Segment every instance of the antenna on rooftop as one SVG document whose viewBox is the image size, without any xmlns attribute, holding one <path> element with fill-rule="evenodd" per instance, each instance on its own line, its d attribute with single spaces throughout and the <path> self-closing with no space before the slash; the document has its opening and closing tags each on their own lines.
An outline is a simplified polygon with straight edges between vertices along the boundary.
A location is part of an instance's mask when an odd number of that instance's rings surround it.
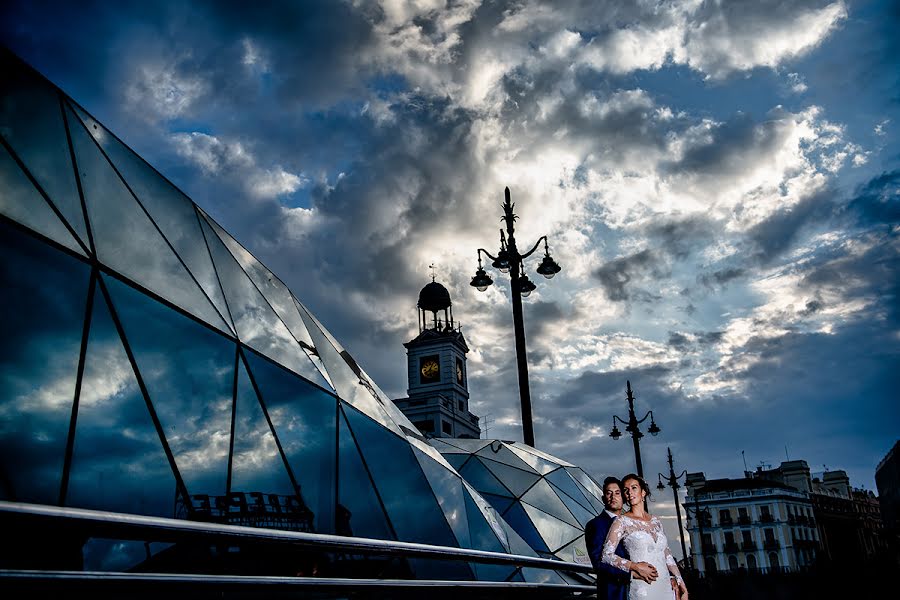
<svg viewBox="0 0 900 600">
<path fill-rule="evenodd" d="M 743 449 L 741 452 L 744 466 L 744 470 L 745 472 L 748 471 L 747 463 L 746 462 L 745 452 Z"/>
<path fill-rule="evenodd" d="M 492 419 L 491 418 L 491 413 L 487 413 L 481 417 L 481 421 L 482 431 L 485 435 L 485 439 L 489 439 L 488 437 L 488 433 L 491 426 Z"/>
</svg>

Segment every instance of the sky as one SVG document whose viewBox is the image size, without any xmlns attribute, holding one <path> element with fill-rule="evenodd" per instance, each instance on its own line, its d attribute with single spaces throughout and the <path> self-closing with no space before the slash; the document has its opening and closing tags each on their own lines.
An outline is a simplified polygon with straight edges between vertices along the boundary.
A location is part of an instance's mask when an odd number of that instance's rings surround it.
<svg viewBox="0 0 900 600">
<path fill-rule="evenodd" d="M 651 408 L 662 433 L 642 441 L 645 474 L 654 484 L 671 447 L 678 471 L 704 472 L 708 478 L 740 476 L 744 468 L 802 458 L 814 471 L 846 469 L 854 486 L 874 489 L 874 468 L 898 438 L 900 419 L 900 136 L 900 5 L 889 0 L 682 2 L 312 0 L 264 3 L 251 12 L 243 2 L 4 2 L 0 11 L 1 41 L 60 87 L 189 195 L 286 283 L 391 397 L 406 395 L 405 343 L 417 334 L 416 298 L 432 273 L 452 292 L 453 312 L 467 339 L 470 409 L 491 425 L 487 437 L 522 440 L 508 277 L 492 270 L 495 285 L 482 294 L 470 287 L 478 247 L 497 252 L 504 186 L 511 189 L 519 246 L 528 248 L 544 234 L 562 271 L 549 282 L 534 273 L 541 254 L 525 263 L 537 289 L 524 303 L 536 447 L 584 467 L 597 478 L 634 471 L 631 441 L 609 439 L 613 413 L 626 418 L 625 380 L 634 387 L 638 414 Z M 670 489 L 650 509 L 674 520 Z"/>
</svg>

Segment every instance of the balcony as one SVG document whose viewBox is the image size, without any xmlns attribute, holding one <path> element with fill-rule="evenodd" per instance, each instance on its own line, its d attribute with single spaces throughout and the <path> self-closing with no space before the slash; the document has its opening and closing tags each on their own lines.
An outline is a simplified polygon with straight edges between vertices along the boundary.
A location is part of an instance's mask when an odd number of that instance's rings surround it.
<svg viewBox="0 0 900 600">
<path fill-rule="evenodd" d="M 701 543 L 701 550 L 702 554 L 707 555 L 713 555 L 718 553 L 718 550 L 715 544 L 707 543 Z"/>
<path fill-rule="evenodd" d="M 772 539 L 766 539 L 764 542 L 764 548 L 767 550 L 771 550 L 780 548 L 780 544 L 778 540 Z"/>
<path fill-rule="evenodd" d="M 738 518 L 738 522 L 740 526 L 750 526 L 751 524 L 751 520 L 749 516 L 747 515 L 740 515 Z"/>
<path fill-rule="evenodd" d="M 728 518 L 724 518 L 720 519 L 720 525 L 723 527 L 730 527 L 734 525 L 734 522 L 731 517 L 726 517 Z"/>
<path fill-rule="evenodd" d="M 760 522 L 763 523 L 773 523 L 775 519 L 774 519 L 773 515 L 766 513 L 764 513 L 760 515 Z"/>
<path fill-rule="evenodd" d="M 746 541 L 741 544 L 741 550 L 744 552 L 755 552 L 758 548 L 756 542 L 752 541 L 748 542 Z"/>
</svg>

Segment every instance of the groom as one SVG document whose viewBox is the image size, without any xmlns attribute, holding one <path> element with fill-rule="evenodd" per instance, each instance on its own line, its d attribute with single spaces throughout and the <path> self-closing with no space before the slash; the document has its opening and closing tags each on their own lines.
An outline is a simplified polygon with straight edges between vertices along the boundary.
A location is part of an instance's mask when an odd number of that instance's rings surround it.
<svg viewBox="0 0 900 600">
<path fill-rule="evenodd" d="M 604 480 L 603 495 L 605 510 L 599 515 L 588 522 L 585 529 L 585 538 L 588 554 L 597 574 L 598 600 L 627 600 L 627 594 L 631 576 L 649 582 L 657 578 L 656 569 L 647 563 L 633 563 L 632 573 L 628 573 L 602 562 L 603 545 L 613 521 L 622 512 L 623 504 L 621 483 L 616 477 L 609 477 Z M 621 542 L 614 553 L 628 560 L 628 554 Z"/>
</svg>

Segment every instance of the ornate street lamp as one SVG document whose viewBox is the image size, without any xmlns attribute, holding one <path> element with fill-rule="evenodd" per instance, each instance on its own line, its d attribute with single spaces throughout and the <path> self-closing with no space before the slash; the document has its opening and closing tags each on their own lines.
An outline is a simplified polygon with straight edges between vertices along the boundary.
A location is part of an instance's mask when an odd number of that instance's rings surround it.
<svg viewBox="0 0 900 600">
<path fill-rule="evenodd" d="M 655 422 L 651 409 L 642 419 L 637 419 L 634 410 L 634 396 L 630 385 L 630 381 L 627 381 L 627 397 L 629 408 L 629 417 L 627 421 L 613 414 L 613 427 L 610 432 L 610 436 L 614 440 L 618 440 L 622 435 L 621 431 L 617 428 L 616 424 L 617 420 L 626 426 L 625 431 L 630 433 L 633 440 L 637 474 L 643 478 L 643 470 L 640 451 L 640 445 L 639 440 L 644 436 L 638 426 L 650 416 L 651 421 L 648 431 L 651 435 L 656 436 L 661 431 Z"/>
<path fill-rule="evenodd" d="M 670 448 L 667 448 L 668 456 L 669 474 L 664 485 L 663 480 L 664 476 L 658 472 L 658 484 L 657 489 L 664 490 L 667 485 L 672 488 L 675 502 L 677 516 L 678 528 L 682 551 L 682 556 L 685 561 L 689 560 L 685 545 L 680 506 L 678 494 L 678 489 L 681 487 L 678 480 L 687 475 L 686 469 L 681 474 L 676 476 L 674 469 L 673 458 Z"/>
<path fill-rule="evenodd" d="M 530 257 L 543 241 L 545 254 L 536 271 L 549 280 L 562 269 L 551 257 L 546 236 L 542 236 L 529 251 L 523 254 L 519 253 L 514 235 L 514 222 L 518 217 L 513 212 L 514 205 L 510 199 L 510 189 L 505 187 L 504 216 L 500 219 L 506 223 L 506 232 L 500 230 L 500 249 L 495 257 L 482 248 L 478 248 L 478 268 L 470 284 L 479 291 L 485 291 L 493 282 L 482 267 L 481 254 L 483 253 L 493 261 L 490 265 L 504 273 L 510 272 L 513 315 L 518 372 L 518 377 L 522 414 L 524 443 L 534 448 L 534 438 L 523 318 L 521 297 L 528 297 L 537 287 L 524 272 L 524 260 Z"/>
</svg>

